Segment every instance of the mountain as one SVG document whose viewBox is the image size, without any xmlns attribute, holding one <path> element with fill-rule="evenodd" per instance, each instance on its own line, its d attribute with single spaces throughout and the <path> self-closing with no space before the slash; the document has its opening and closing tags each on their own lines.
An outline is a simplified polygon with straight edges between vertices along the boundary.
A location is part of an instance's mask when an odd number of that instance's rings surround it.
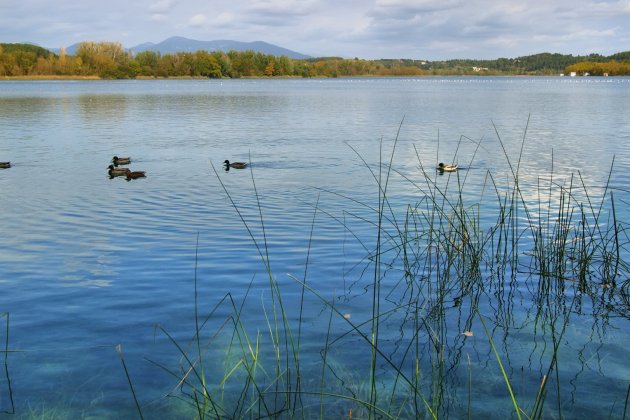
<svg viewBox="0 0 630 420">
<path fill-rule="evenodd" d="M 240 51 L 252 50 L 256 52 L 277 56 L 286 56 L 293 59 L 306 59 L 311 57 L 291 50 L 261 41 L 249 42 L 242 42 L 230 40 L 225 40 L 203 41 L 190 39 L 182 37 L 171 37 L 159 43 L 146 42 L 127 49 L 135 53 L 146 51 L 155 51 L 164 54 L 170 54 L 178 52 L 194 52 L 199 50 L 214 51 L 224 51 L 226 52 L 231 50 Z M 66 53 L 69 55 L 75 55 L 79 43 L 66 47 Z M 49 48 L 50 51 L 59 54 L 59 49 Z"/>
<path fill-rule="evenodd" d="M 151 43 L 144 43 L 128 49 L 135 53 L 146 51 L 155 51 L 163 54 L 181 52 L 194 52 L 199 50 L 214 51 L 224 51 L 226 52 L 231 50 L 240 51 L 252 50 L 256 52 L 277 56 L 286 56 L 293 59 L 305 59 L 310 57 L 306 55 L 268 43 L 262 41 L 248 42 L 242 42 L 230 40 L 225 40 L 203 41 L 190 39 L 182 37 L 171 37 L 157 44 Z"/>
</svg>

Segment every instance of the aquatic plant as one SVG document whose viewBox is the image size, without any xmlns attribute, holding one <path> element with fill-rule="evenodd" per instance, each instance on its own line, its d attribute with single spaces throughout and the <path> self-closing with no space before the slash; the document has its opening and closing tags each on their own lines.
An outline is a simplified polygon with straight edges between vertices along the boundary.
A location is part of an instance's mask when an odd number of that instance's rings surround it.
<svg viewBox="0 0 630 420">
<path fill-rule="evenodd" d="M 8 357 L 10 352 L 9 347 L 9 312 L 4 312 L 0 317 L 5 319 L 4 338 L 4 349 L 0 351 L 2 353 L 4 353 L 3 361 L 4 367 L 4 379 L 2 383 L 6 382 L 6 389 L 4 384 L 0 390 L 0 413 L 9 414 L 15 414 L 15 406 L 13 398 L 13 394 L 9 372 L 9 361 Z M 9 402 L 5 404 L 5 399 Z"/>
<path fill-rule="evenodd" d="M 318 192 L 346 199 L 356 208 L 340 218 L 315 201 L 303 274 L 288 276 L 298 288 L 299 303 L 288 306 L 282 285 L 273 272 L 260 195 L 257 190 L 253 167 L 249 167 L 257 212 L 257 226 L 253 226 L 214 169 L 217 178 L 254 245 L 264 267 L 268 292 L 257 309 L 249 301 L 255 277 L 240 300 L 229 292 L 203 315 L 198 297 L 197 268 L 193 283 L 195 328 L 189 343 L 178 342 L 163 326 L 158 328 L 181 356 L 178 368 L 154 362 L 177 381 L 170 395 L 192 406 L 198 418 L 286 417 L 411 418 L 476 417 L 487 413 L 486 402 L 494 397 L 491 413 L 522 418 L 564 417 L 566 412 L 564 380 L 560 375 L 560 353 L 572 319 L 587 307 L 592 313 L 595 332 L 612 312 L 626 317 L 630 311 L 629 297 L 628 230 L 615 211 L 615 193 L 625 193 L 607 183 L 599 188 L 586 185 L 580 173 L 561 182 L 553 171 L 532 181 L 520 175 L 522 151 L 528 129 L 524 132 L 519 156 L 514 163 L 496 129 L 510 175 L 506 184 L 499 184 L 495 175 L 487 170 L 483 197 L 471 198 L 466 194 L 467 172 L 459 170 L 445 175 L 427 171 L 417 150 L 418 179 L 393 167 L 399 134 L 394 139 L 388 161 L 381 156 L 377 164 L 369 163 L 355 150 L 378 189 L 377 203 L 361 202 L 324 188 Z M 338 296 L 320 290 L 309 281 L 312 240 L 319 216 L 333 219 L 368 251 L 365 259 L 353 265 L 354 280 L 372 305 L 367 319 L 355 319 L 338 306 Z M 322 307 L 319 318 L 322 344 L 318 355 L 303 345 L 306 303 Z M 391 195 L 390 182 L 397 175 L 417 191 L 418 202 L 402 205 Z M 245 311 L 261 310 L 266 323 L 263 327 L 247 325 L 242 316 Z M 528 335 L 532 348 L 514 348 L 511 333 Z M 529 352 L 530 367 L 511 365 L 512 354 Z M 613 397 L 626 402 L 610 409 L 612 413 L 627 412 L 628 393 Z M 529 302 L 524 315 L 515 316 L 514 306 Z M 482 141 L 478 141 L 470 162 L 471 167 Z M 365 236 L 365 225 L 374 235 Z M 347 289 L 344 298 L 354 298 Z"/>
</svg>

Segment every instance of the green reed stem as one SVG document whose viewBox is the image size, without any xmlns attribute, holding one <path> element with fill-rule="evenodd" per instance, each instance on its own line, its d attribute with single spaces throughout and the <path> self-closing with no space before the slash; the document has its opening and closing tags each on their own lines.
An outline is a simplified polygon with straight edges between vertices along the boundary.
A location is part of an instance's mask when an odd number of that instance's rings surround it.
<svg viewBox="0 0 630 420">
<path fill-rule="evenodd" d="M 627 417 L 627 409 L 629 404 L 630 396 L 630 385 L 629 383 L 628 387 L 625 400 L 623 415 L 622 419 L 625 420 Z"/>
<path fill-rule="evenodd" d="M 522 419 L 519 407 L 517 402 L 509 380 L 508 376 L 504 367 L 502 363 L 501 358 L 497 350 L 492 337 L 479 310 L 475 306 L 475 311 L 482 324 L 483 328 L 488 339 L 491 347 L 494 353 L 498 363 L 505 382 L 509 392 L 510 396 L 512 402 L 518 419 L 520 420 Z"/>
<path fill-rule="evenodd" d="M 143 418 L 142 411 L 134 390 L 134 388 L 125 362 L 120 344 L 118 344 L 115 349 L 119 356 L 126 376 L 137 410 L 139 415 L 142 420 Z"/>
<path fill-rule="evenodd" d="M 7 380 L 9 397 L 10 405 L 11 406 L 10 410 L 4 410 L 0 413 L 11 414 L 15 414 L 15 406 L 13 398 L 13 394 L 10 376 L 8 366 L 9 342 L 9 320 L 10 316 L 9 312 L 4 312 L 1 316 L 6 318 L 5 327 L 5 331 L 4 356 L 4 364 L 5 376 Z"/>
<path fill-rule="evenodd" d="M 204 373 L 203 360 L 201 348 L 201 344 L 198 309 L 198 286 L 197 282 L 198 262 L 199 233 L 197 233 L 195 252 L 194 278 L 193 282 L 194 286 L 194 307 L 195 329 L 195 340 L 197 348 L 197 359 L 199 364 L 200 374 L 202 382 L 203 396 L 203 408 L 200 412 L 205 412 L 205 408 L 209 400 L 209 395 L 207 394 L 206 377 Z"/>
<path fill-rule="evenodd" d="M 618 274 L 619 267 L 619 263 L 621 260 L 619 238 L 619 227 L 617 221 L 616 213 L 615 208 L 615 202 L 613 194 L 613 191 L 610 191 L 611 209 L 612 210 L 613 222 L 614 235 L 616 256 L 615 261 L 614 273 L 613 274 L 612 279 L 610 279 L 611 284 L 614 285 L 616 281 Z"/>
<path fill-rule="evenodd" d="M 471 406 L 472 394 L 472 369 L 471 364 L 470 355 L 467 354 L 467 358 L 468 380 L 468 399 L 467 414 L 467 418 L 470 420 L 472 412 Z"/>
</svg>

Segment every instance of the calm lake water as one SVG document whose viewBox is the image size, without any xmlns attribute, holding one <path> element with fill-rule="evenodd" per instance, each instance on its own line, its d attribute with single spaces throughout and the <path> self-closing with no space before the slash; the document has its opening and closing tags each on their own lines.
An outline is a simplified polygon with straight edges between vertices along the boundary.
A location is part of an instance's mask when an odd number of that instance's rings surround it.
<svg viewBox="0 0 630 420">
<path fill-rule="evenodd" d="M 199 323 L 212 314 L 203 330 L 204 371 L 210 383 L 217 384 L 236 362 L 229 345 L 237 309 L 253 347 L 257 341 L 265 355 L 258 377 L 275 376 L 271 339 L 278 310 L 261 254 L 267 256 L 293 330 L 296 335 L 304 280 L 316 292 L 305 292 L 301 320 L 301 365 L 304 389 L 319 391 L 324 381 L 329 392 L 367 399 L 371 348 L 352 325 L 369 337 L 373 307 L 379 166 L 383 186 L 390 157 L 394 152 L 386 195 L 392 209 L 387 221 L 388 235 L 404 222 L 406 209 L 425 202 L 429 186 L 452 191 L 465 180 L 462 196 L 466 203 L 480 202 L 479 225 L 496 222 L 498 214 L 490 199 L 508 190 L 518 161 L 522 200 L 534 209 L 559 207 L 552 197 L 540 197 L 550 181 L 565 188 L 575 185 L 575 200 L 596 207 L 613 190 L 617 223 L 630 221 L 628 189 L 630 179 L 630 78 L 476 78 L 279 80 L 0 81 L 0 161 L 11 161 L 13 167 L 0 171 L 0 320 L 1 356 L 8 355 L 0 376 L 0 411 L 17 413 L 10 418 L 132 418 L 138 414 L 117 348 L 118 344 L 145 418 L 190 418 L 194 415 L 178 387 L 178 375 L 186 364 L 173 340 L 194 356 L 196 279 Z M 519 404 L 530 410 L 543 375 L 551 374 L 545 409 L 550 418 L 622 417 L 630 375 L 630 334 L 627 272 L 622 265 L 616 287 L 602 286 L 600 294 L 546 306 L 557 312 L 541 314 L 539 290 L 531 278 L 485 289 L 476 302 L 494 339 Z M 461 417 L 471 405 L 473 417 L 516 418 L 503 375 L 470 298 L 463 304 L 453 295 L 436 319 L 426 304 L 411 312 L 399 254 L 384 251 L 381 272 L 382 325 L 378 343 L 384 354 L 376 370 L 380 394 L 395 399 L 386 359 L 407 366 L 410 337 L 427 358 L 420 361 L 425 380 L 440 370 L 446 379 L 440 397 L 441 417 Z M 133 157 L 130 169 L 147 171 L 147 178 L 129 182 L 107 177 L 106 168 L 114 155 Z M 325 403 L 327 416 L 342 418 L 354 406 L 347 400 Z M 438 161 L 460 163 L 458 173 L 438 175 L 433 168 Z M 223 160 L 251 161 L 251 170 L 222 170 Z M 614 223 L 607 199 L 599 223 L 605 230 Z M 239 390 L 227 387 L 225 401 L 239 400 Z M 549 371 L 553 346 L 557 347 L 558 368 Z M 523 233 L 523 257 L 533 242 Z M 309 416 L 319 415 L 319 396 Z M 627 230 L 620 233 L 621 244 L 629 243 Z M 412 319 L 427 321 L 414 329 Z M 621 260 L 630 262 L 624 245 Z M 322 299 L 335 305 L 335 315 Z M 567 286 L 568 299 L 577 293 Z"/>
</svg>

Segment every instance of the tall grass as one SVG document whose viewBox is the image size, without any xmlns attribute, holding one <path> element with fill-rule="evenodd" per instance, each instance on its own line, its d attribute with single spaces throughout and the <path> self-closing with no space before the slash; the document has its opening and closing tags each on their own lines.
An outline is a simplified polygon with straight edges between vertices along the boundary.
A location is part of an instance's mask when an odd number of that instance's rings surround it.
<svg viewBox="0 0 630 420">
<path fill-rule="evenodd" d="M 198 418 L 288 417 L 293 418 L 441 418 L 451 416 L 479 417 L 481 394 L 472 384 L 487 381 L 483 375 L 502 378 L 501 409 L 518 418 L 564 417 L 559 363 L 563 339 L 577 308 L 588 298 L 593 311 L 615 311 L 628 316 L 628 272 L 628 228 L 617 217 L 613 189 L 608 182 L 596 190 L 586 185 L 580 173 L 561 183 L 551 164 L 550 173 L 536 179 L 534 200 L 520 173 L 525 134 L 517 160 L 513 163 L 497 129 L 496 133 L 511 175 L 506 184 L 499 184 L 491 171 L 486 172 L 483 196 L 473 200 L 466 194 L 467 174 L 464 170 L 441 177 L 417 155 L 419 181 L 393 166 L 399 134 L 395 136 L 388 159 L 384 157 L 383 142 L 379 161 L 375 166 L 356 153 L 375 183 L 377 205 L 346 197 L 350 205 L 372 215 L 368 217 L 349 211 L 343 220 L 320 206 L 319 196 L 313 212 L 303 275 L 290 277 L 300 290 L 297 313 L 289 313 L 280 284 L 273 272 L 261 202 L 255 182 L 254 166 L 250 165 L 251 180 L 258 211 L 257 229 L 242 215 L 240 207 L 214 169 L 225 193 L 256 248 L 265 269 L 269 295 L 260 304 L 265 326 L 247 325 L 243 317 L 254 279 L 240 302 L 229 292 L 203 316 L 197 296 L 197 277 L 195 269 L 195 330 L 189 343 L 178 343 L 166 329 L 159 327 L 180 355 L 180 367 L 158 365 L 172 375 L 177 384 L 171 395 L 190 404 Z M 354 320 L 339 308 L 333 295 L 309 282 L 309 263 L 313 235 L 320 217 L 331 217 L 364 246 L 368 254 L 358 278 L 369 292 L 370 317 Z M 520 388 L 515 385 L 518 375 L 510 362 L 509 329 L 524 324 L 514 318 L 514 306 L 531 299 L 533 335 L 541 334 L 544 347 L 531 349 L 530 359 L 537 357 L 542 367 L 529 373 L 540 377 Z M 326 330 L 319 354 L 305 354 L 305 302 L 324 307 L 320 319 Z M 402 208 L 388 190 L 393 176 L 400 176 L 417 191 L 418 201 Z M 496 363 L 479 372 L 471 362 L 470 345 Z M 369 239 L 355 231 L 356 224 L 369 224 L 375 234 Z M 459 369 L 466 364 L 466 384 L 459 384 Z M 355 363 L 350 368 L 344 362 L 350 350 Z M 321 366 L 314 370 L 307 361 L 318 359 Z M 484 334 L 474 336 L 472 330 L 481 325 Z M 489 223 L 488 211 L 496 213 L 496 220 Z M 216 362 L 217 348 L 222 349 L 222 361 Z M 320 194 L 339 194 L 322 188 Z M 469 166 L 481 144 L 479 140 Z"/>
</svg>

